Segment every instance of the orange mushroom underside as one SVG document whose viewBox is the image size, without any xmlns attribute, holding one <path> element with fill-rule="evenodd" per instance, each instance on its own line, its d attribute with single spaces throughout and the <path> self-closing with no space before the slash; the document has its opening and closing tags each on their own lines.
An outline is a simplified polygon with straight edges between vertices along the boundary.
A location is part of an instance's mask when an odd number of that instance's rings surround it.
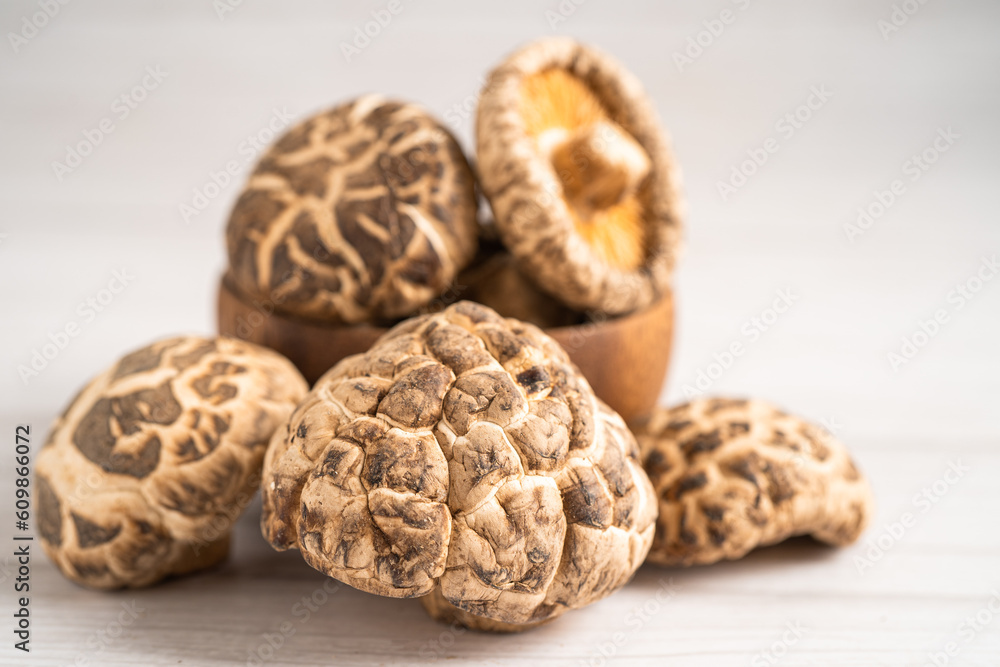
<svg viewBox="0 0 1000 667">
<path fill-rule="evenodd" d="M 552 68 L 526 76 L 521 85 L 520 111 L 527 133 L 537 142 L 540 152 L 547 157 L 560 181 L 576 231 L 598 259 L 618 269 L 635 270 L 645 263 L 647 256 L 647 230 L 644 221 L 644 206 L 638 190 L 649 169 L 649 158 L 639 144 L 613 120 L 605 107 L 586 83 L 563 69 Z"/>
</svg>

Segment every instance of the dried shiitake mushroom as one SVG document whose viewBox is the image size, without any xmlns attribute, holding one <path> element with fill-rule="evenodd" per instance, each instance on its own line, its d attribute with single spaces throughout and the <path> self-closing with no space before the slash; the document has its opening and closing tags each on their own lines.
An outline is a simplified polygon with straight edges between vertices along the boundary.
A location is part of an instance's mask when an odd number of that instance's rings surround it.
<svg viewBox="0 0 1000 667">
<path fill-rule="evenodd" d="M 56 421 L 37 460 L 35 475 L 40 532 L 44 549 L 66 577 L 85 586 L 102 589 L 147 586 L 167 576 L 206 568 L 226 557 L 231 526 L 254 495 L 264 451 L 274 430 L 285 421 L 309 388 L 293 365 L 275 352 L 234 339 L 183 337 L 160 341 L 129 354 L 88 384 Z"/>
<path fill-rule="evenodd" d="M 547 38 L 516 51 L 491 73 L 481 95 L 476 126 L 478 169 L 482 187 L 491 204 L 502 239 L 534 282 L 553 296 L 578 310 L 595 309 L 611 314 L 623 314 L 651 304 L 667 290 L 679 243 L 681 219 L 677 172 L 664 133 L 639 81 L 609 56 L 567 38 Z"/>
<path fill-rule="evenodd" d="M 791 536 L 807 534 L 832 545 L 846 545 L 856 540 L 868 523 L 873 505 L 869 484 L 853 462 L 845 447 L 826 431 L 799 418 L 791 416 L 762 401 L 706 398 L 657 412 L 646 426 L 636 432 L 646 469 L 659 497 L 659 518 L 649 561 L 667 565 L 709 564 L 724 559 L 739 559 L 755 547 L 777 543 Z"/>
<path fill-rule="evenodd" d="M 410 315 L 442 292 L 477 251 L 476 199 L 473 174 L 456 140 L 443 126 L 418 106 L 368 95 L 309 118 L 286 133 L 262 158 L 237 202 L 228 223 L 227 238 L 231 280 L 245 295 L 268 302 L 281 312 L 308 319 L 338 323 L 379 322 Z"/>
<path fill-rule="evenodd" d="M 324 375 L 272 441 L 264 463 L 262 532 L 276 549 L 298 548 L 309 565 L 362 591 L 401 598 L 435 595 L 464 613 L 462 622 L 482 629 L 541 622 L 604 597 L 626 583 L 647 554 L 655 519 L 655 498 L 639 463 L 636 442 L 620 417 L 599 400 L 559 346 L 536 327 L 500 316 L 480 304 L 462 301 L 436 313 L 409 319 L 385 334 L 367 353 L 347 358 Z M 447 613 L 432 600 L 427 608 L 444 618 Z"/>
</svg>

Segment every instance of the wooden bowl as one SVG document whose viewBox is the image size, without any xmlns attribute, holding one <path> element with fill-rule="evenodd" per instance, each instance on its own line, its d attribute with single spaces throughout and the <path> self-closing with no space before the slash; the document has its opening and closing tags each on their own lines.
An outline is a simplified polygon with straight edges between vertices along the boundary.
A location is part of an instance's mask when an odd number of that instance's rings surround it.
<svg viewBox="0 0 1000 667">
<path fill-rule="evenodd" d="M 651 413 L 656 404 L 665 379 L 672 345 L 673 317 L 673 296 L 669 294 L 648 308 L 625 316 L 571 326 L 545 329 L 547 333 L 561 344 L 600 397 L 629 422 L 639 422 Z M 364 352 L 388 329 L 369 325 L 334 325 L 302 320 L 274 311 L 273 306 L 246 297 L 224 276 L 220 283 L 218 299 L 218 327 L 220 334 L 231 336 L 269 347 L 288 357 L 311 384 L 344 357 Z"/>
</svg>

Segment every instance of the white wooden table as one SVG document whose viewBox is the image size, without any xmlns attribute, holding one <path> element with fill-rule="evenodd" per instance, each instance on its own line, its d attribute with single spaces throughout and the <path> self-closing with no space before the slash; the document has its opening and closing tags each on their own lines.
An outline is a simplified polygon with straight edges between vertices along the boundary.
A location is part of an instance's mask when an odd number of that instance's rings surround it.
<svg viewBox="0 0 1000 667">
<path fill-rule="evenodd" d="M 389 3 L 244 2 L 219 16 L 221 3 L 78 0 L 43 19 L 36 1 L 6 1 L 0 9 L 0 211 L 0 303 L 3 307 L 0 432 L 4 446 L 0 495 L 0 663 L 12 665 L 360 665 L 408 663 L 558 665 L 998 665 L 1000 655 L 1000 280 L 977 281 L 1000 251 L 996 192 L 1000 169 L 1000 8 L 993 2 L 895 2 L 916 12 L 893 16 L 893 2 L 816 2 L 623 3 L 606 0 L 482 3 L 401 0 L 400 11 L 348 60 L 342 47 Z M 76 388 L 126 350 L 173 332 L 212 332 L 214 285 L 223 265 L 222 226 L 266 127 L 371 89 L 421 101 L 450 123 L 468 148 L 476 89 L 490 66 L 519 42 L 550 32 L 574 35 L 614 53 L 644 80 L 675 140 L 690 205 L 688 250 L 677 277 L 679 333 L 664 402 L 678 402 L 703 371 L 717 376 L 707 392 L 759 396 L 829 425 L 853 450 L 874 484 L 879 512 L 861 544 L 837 552 L 801 539 L 754 553 L 743 561 L 687 570 L 644 567 L 622 592 L 531 633 L 506 637 L 455 631 L 426 619 L 418 603 L 380 599 L 331 583 L 291 553 L 273 553 L 257 532 L 258 504 L 238 523 L 232 559 L 217 570 L 138 592 L 94 593 L 65 582 L 35 547 L 31 576 L 32 652 L 12 649 L 16 567 L 13 558 L 13 427 L 30 423 L 36 445 Z M 25 384 L 17 369 L 71 322 L 80 332 Z M 747 350 L 719 373 L 710 366 L 735 340 Z M 767 309 L 782 290 L 792 290 L 793 306 L 773 321 Z M 240 176 L 216 189 L 211 176 L 235 159 Z M 903 352 L 903 337 L 923 344 L 897 369 L 886 355 Z M 66 153 L 81 142 L 97 143 L 74 167 Z M 777 147 L 758 168 L 740 164 L 767 145 Z M 859 206 L 874 214 L 850 240 L 844 226 L 857 223 Z M 118 270 L 129 283 L 118 294 L 102 293 Z M 941 310 L 945 318 L 931 337 L 916 333 Z M 35 35 L 23 22 L 47 23 Z M 193 216 L 181 206 L 206 204 Z"/>
</svg>

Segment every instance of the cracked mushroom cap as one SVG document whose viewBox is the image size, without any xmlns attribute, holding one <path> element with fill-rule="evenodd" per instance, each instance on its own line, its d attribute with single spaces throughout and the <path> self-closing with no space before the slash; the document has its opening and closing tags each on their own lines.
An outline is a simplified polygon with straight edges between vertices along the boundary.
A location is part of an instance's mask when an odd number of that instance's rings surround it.
<svg viewBox="0 0 1000 667">
<path fill-rule="evenodd" d="M 478 168 L 482 188 L 492 207 L 501 238 L 539 287 L 577 310 L 593 309 L 612 314 L 622 314 L 650 305 L 667 291 L 680 240 L 681 208 L 677 173 L 665 134 L 639 81 L 609 56 L 565 37 L 541 39 L 512 54 L 492 72 L 480 98 L 476 128 Z"/>
<path fill-rule="evenodd" d="M 163 340 L 129 354 L 85 386 L 54 424 L 36 463 L 35 476 L 40 532 L 45 551 L 67 578 L 85 586 L 103 589 L 147 586 L 171 574 L 182 574 L 211 565 L 226 557 L 230 528 L 254 495 L 266 446 L 274 430 L 285 421 L 309 389 L 298 371 L 278 353 L 233 339 L 184 337 Z"/>
<path fill-rule="evenodd" d="M 462 301 L 438 313 L 408 319 L 387 333 L 367 353 L 347 358 L 322 377 L 270 445 L 264 463 L 262 532 L 276 549 L 298 548 L 309 565 L 360 590 L 389 597 L 419 597 L 438 592 L 450 605 L 491 622 L 523 624 L 542 621 L 600 599 L 626 583 L 643 560 L 651 542 L 656 508 L 649 483 L 639 464 L 637 445 L 620 417 L 599 400 L 559 346 L 536 327 L 499 316 L 482 305 Z"/>
<path fill-rule="evenodd" d="M 387 321 L 412 314 L 440 294 L 475 254 L 477 244 L 476 199 L 473 174 L 455 138 L 421 107 L 368 95 L 314 116 L 292 128 L 269 149 L 254 170 L 231 215 L 227 230 L 230 279 L 240 291 L 252 298 L 267 301 L 282 312 L 312 320 L 353 323 Z"/>
<path fill-rule="evenodd" d="M 659 411 L 644 428 L 636 432 L 646 469 L 659 499 L 659 515 L 655 539 L 648 560 L 665 565 L 693 565 L 740 558 L 756 547 L 777 543 L 791 536 L 808 534 L 816 539 L 837 546 L 853 543 L 863 531 L 874 509 L 869 483 L 856 466 L 845 447 L 826 431 L 799 418 L 787 414 L 762 401 L 706 398 Z"/>
</svg>

